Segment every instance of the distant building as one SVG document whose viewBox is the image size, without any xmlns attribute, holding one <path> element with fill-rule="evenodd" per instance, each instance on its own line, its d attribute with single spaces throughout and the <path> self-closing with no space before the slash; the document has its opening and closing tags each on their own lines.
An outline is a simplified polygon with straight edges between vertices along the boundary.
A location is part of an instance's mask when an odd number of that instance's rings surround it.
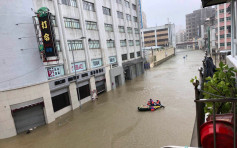
<svg viewBox="0 0 237 148">
<path fill-rule="evenodd" d="M 141 30 L 142 34 L 142 37 L 143 47 L 155 47 L 159 46 L 168 47 L 174 47 L 176 46 L 175 29 L 175 25 L 173 24 L 166 24 L 166 25 L 144 29 Z"/>
<path fill-rule="evenodd" d="M 186 15 L 186 28 L 187 40 L 193 40 L 195 38 L 200 38 L 201 36 L 201 25 L 203 25 L 206 19 L 215 15 L 216 11 L 215 12 L 215 8 L 204 8 L 202 9 L 196 10 L 191 13 Z"/>
<path fill-rule="evenodd" d="M 229 30 L 228 32 L 228 27 L 230 30 L 231 24 L 231 14 L 227 12 L 227 9 L 230 5 L 230 3 L 224 3 L 226 4 L 221 4 L 216 6 L 217 14 L 217 18 L 216 16 L 217 22 L 216 26 L 217 36 L 217 48 L 221 50 L 231 50 L 231 34 Z"/>
<path fill-rule="evenodd" d="M 181 30 L 177 32 L 176 35 L 176 43 L 181 43 L 186 41 L 186 31 L 185 30 Z"/>
<path fill-rule="evenodd" d="M 145 30 L 148 26 L 147 25 L 147 19 L 146 14 L 143 10 L 142 13 L 142 17 L 143 27 Z"/>
</svg>

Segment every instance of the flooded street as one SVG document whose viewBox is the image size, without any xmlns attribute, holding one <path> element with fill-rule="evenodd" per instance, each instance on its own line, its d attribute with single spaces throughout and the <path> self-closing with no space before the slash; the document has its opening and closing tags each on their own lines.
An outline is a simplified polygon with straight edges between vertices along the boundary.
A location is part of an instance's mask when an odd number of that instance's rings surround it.
<svg viewBox="0 0 237 148">
<path fill-rule="evenodd" d="M 178 50 L 177 55 L 159 66 L 145 72 L 145 74 L 131 81 L 127 81 L 126 84 L 110 92 L 101 94 L 98 101 L 84 104 L 81 109 L 77 109 L 57 119 L 51 124 L 38 128 L 29 134 L 22 134 L 8 139 L 0 140 L 0 148 L 32 147 L 61 148 L 67 147 L 88 148 L 150 148 L 159 147 L 167 145 L 172 145 L 189 146 L 191 139 L 195 116 L 194 89 L 189 80 L 195 76 L 198 76 L 198 67 L 201 67 L 204 52 L 200 51 L 192 51 Z M 151 97 L 155 100 L 159 99 L 166 108 L 150 112 L 138 112 L 137 107 L 147 102 Z M 187 55 L 186 62 L 182 57 Z"/>
</svg>

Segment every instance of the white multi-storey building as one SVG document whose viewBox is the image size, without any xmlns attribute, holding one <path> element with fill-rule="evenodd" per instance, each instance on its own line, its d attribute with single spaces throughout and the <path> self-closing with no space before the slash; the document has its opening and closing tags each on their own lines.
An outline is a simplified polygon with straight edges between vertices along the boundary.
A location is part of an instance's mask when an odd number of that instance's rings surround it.
<svg viewBox="0 0 237 148">
<path fill-rule="evenodd" d="M 113 89 L 120 85 L 124 84 L 125 79 L 132 79 L 144 72 L 143 65 L 143 61 L 140 42 L 140 29 L 139 0 L 21 0 L 13 1 L 0 1 L 0 41 L 2 46 L 0 48 L 0 65 L 1 69 L 0 84 L 0 139 L 10 137 L 34 127 L 46 124 L 53 122 L 56 118 L 68 112 L 77 108 L 82 104 L 91 100 L 91 96 L 95 96 L 96 92 L 99 93 Z M 53 57 L 46 62 L 39 53 L 37 39 L 39 28 L 35 16 L 35 12 L 42 7 L 47 7 L 52 15 L 57 48 L 58 52 L 58 57 Z"/>
</svg>

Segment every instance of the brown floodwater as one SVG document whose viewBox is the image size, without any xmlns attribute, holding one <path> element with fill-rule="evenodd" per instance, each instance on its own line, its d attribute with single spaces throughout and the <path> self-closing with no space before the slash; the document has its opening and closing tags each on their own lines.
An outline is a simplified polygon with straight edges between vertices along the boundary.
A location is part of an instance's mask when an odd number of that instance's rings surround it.
<svg viewBox="0 0 237 148">
<path fill-rule="evenodd" d="M 54 122 L 48 125 L 40 127 L 29 134 L 24 133 L 8 139 L 0 140 L 0 148 L 14 148 L 27 147 L 31 148 L 35 147 L 54 148 L 71 148 L 75 147 L 80 148 L 150 148 L 159 147 L 167 145 L 173 145 L 186 146 L 190 145 L 195 116 L 194 89 L 189 80 L 195 76 L 198 76 L 198 67 L 201 67 L 204 52 L 200 51 L 192 51 L 178 50 L 177 55 L 159 66 L 150 70 L 146 71 L 144 75 L 138 77 L 131 81 L 127 81 L 125 85 L 119 87 L 115 90 L 100 95 L 98 101 L 93 102 L 89 102 L 83 105 L 81 109 L 77 109 L 66 114 L 59 118 Z M 137 107 L 147 102 L 149 98 L 159 99 L 166 109 L 157 110 L 153 112 L 138 112 Z M 182 58 L 188 54 L 186 61 Z"/>
</svg>

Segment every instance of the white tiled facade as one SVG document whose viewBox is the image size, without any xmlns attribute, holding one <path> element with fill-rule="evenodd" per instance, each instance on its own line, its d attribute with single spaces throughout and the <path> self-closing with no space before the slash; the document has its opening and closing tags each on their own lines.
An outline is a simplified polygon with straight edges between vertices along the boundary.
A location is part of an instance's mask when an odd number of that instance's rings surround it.
<svg viewBox="0 0 237 148">
<path fill-rule="evenodd" d="M 43 99 L 43 110 L 46 124 L 53 122 L 58 117 L 68 112 L 77 108 L 82 104 L 90 101 L 95 92 L 99 92 L 99 89 L 109 91 L 125 83 L 125 79 L 131 79 L 143 73 L 143 62 L 141 49 L 140 34 L 139 0 L 46 0 L 10 0 L 0 2 L 0 13 L 5 15 L 0 15 L 0 19 L 5 21 L 0 21 L 0 26 L 5 26 L 0 28 L 0 41 L 2 45 L 0 48 L 0 65 L 2 72 L 0 79 L 0 139 L 10 137 L 17 134 L 16 123 L 14 116 L 13 106 L 20 106 L 24 109 L 32 105 L 28 103 L 41 98 Z M 47 7 L 55 18 L 55 23 L 54 30 L 59 52 L 58 61 L 48 62 L 42 62 L 41 56 L 38 50 L 38 43 L 35 36 L 35 30 L 32 18 L 40 7 Z M 59 96 L 65 94 L 69 97 L 62 98 L 68 101 L 66 106 L 59 109 L 55 109 L 55 102 Z M 132 71 L 135 66 L 135 72 L 130 76 L 124 75 L 124 69 Z M 83 67 L 77 71 L 76 78 L 74 72 L 74 60 L 76 66 L 80 65 Z M 78 91 L 83 92 L 85 88 L 87 95 L 77 96 Z M 119 26 L 123 26 L 126 32 L 119 32 Z M 118 17 L 118 12 L 123 12 L 123 19 Z M 58 70 L 50 76 L 48 70 Z M 132 32 L 128 32 L 128 28 L 132 28 Z M 72 27 L 69 22 L 75 22 Z M 21 103 L 29 105 L 22 107 Z M 126 44 L 122 47 L 121 42 Z M 77 84 L 74 82 L 77 77 Z"/>
</svg>

